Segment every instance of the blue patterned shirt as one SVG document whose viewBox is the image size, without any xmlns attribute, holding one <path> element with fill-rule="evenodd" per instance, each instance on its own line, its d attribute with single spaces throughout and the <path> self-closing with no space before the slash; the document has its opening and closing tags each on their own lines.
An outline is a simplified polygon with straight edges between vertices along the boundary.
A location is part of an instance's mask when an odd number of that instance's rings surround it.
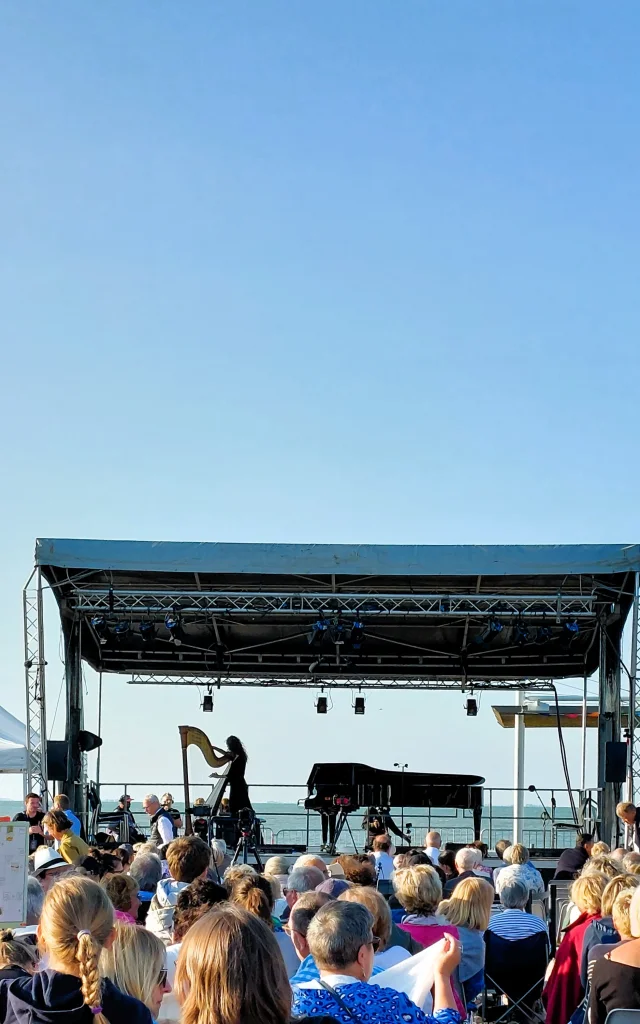
<svg viewBox="0 0 640 1024">
<path fill-rule="evenodd" d="M 336 990 L 349 1008 L 358 1018 L 361 1024 L 437 1024 L 461 1024 L 462 1018 L 456 1010 L 447 1009 L 439 1011 L 433 1016 L 427 1015 L 402 992 L 361 981 L 346 985 L 335 985 Z M 311 988 L 294 988 L 293 1007 L 293 1016 L 331 1016 L 343 1024 L 353 1024 L 353 1020 L 336 1001 L 331 993 L 323 989 Z"/>
<path fill-rule="evenodd" d="M 301 963 L 299 968 L 295 975 L 290 980 L 290 984 L 293 986 L 320 979 L 320 974 L 312 955 L 309 954 Z M 372 976 L 381 973 L 384 968 L 374 965 L 372 973 Z"/>
</svg>

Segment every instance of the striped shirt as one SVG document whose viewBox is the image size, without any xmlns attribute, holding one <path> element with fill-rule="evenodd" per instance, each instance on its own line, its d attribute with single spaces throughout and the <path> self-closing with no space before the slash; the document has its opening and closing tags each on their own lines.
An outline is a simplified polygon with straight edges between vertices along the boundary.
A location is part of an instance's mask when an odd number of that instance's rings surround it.
<svg viewBox="0 0 640 1024">
<path fill-rule="evenodd" d="M 487 929 L 499 937 L 507 940 L 516 941 L 540 932 L 547 933 L 547 925 L 539 918 L 520 909 L 507 909 L 502 912 L 494 914 L 490 920 Z"/>
</svg>

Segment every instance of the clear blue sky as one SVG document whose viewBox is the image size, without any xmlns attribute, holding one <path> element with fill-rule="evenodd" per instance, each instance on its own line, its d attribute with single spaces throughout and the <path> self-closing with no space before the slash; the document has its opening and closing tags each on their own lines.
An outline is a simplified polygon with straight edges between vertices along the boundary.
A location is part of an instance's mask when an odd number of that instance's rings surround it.
<svg viewBox="0 0 640 1024">
<path fill-rule="evenodd" d="M 219 540 L 419 542 L 638 541 L 637 428 L 639 211 L 638 66 L 640 10 L 635 2 L 504 0 L 192 3 L 68 3 L 4 5 L 0 17 L 0 234 L 2 489 L 1 702 L 23 714 L 20 593 L 37 535 Z M 460 697 L 378 696 L 357 724 L 344 698 L 326 719 L 317 719 L 309 694 L 235 691 L 221 692 L 209 728 L 215 741 L 241 730 L 250 749 L 253 780 L 304 779 L 313 760 L 359 758 L 384 767 L 403 756 L 418 771 L 444 762 L 455 741 L 461 769 L 485 771 L 493 784 L 511 784 L 511 739 L 493 724 L 488 699 L 477 722 L 463 720 Z M 105 717 L 105 775 L 178 773 L 177 717 L 202 724 L 195 692 L 136 689 L 115 681 Z M 527 775 L 541 786 L 560 778 L 555 747 L 544 733 L 530 745 Z M 54 615 L 49 618 L 49 694 L 55 705 L 61 672 Z M 89 723 L 95 702 L 94 679 L 88 676 Z M 144 721 L 157 742 L 143 742 Z"/>
</svg>

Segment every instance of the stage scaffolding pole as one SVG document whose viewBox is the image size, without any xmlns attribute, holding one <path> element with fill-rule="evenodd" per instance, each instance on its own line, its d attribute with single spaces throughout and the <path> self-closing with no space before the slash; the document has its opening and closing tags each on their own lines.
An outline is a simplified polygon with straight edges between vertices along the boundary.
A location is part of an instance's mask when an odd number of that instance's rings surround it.
<svg viewBox="0 0 640 1024">
<path fill-rule="evenodd" d="M 640 617 L 639 613 L 640 597 L 640 573 L 634 573 L 634 597 L 633 602 L 629 692 L 628 735 L 629 755 L 627 797 L 629 801 L 634 802 L 634 797 L 640 793 L 640 732 L 638 727 L 640 723 L 640 689 L 637 678 L 640 661 Z"/>
<path fill-rule="evenodd" d="M 27 771 L 25 792 L 40 792 L 44 805 L 48 806 L 46 706 L 44 631 L 41 570 L 37 567 L 31 574 L 23 591 L 24 640 L 25 648 L 26 720 Z"/>
</svg>

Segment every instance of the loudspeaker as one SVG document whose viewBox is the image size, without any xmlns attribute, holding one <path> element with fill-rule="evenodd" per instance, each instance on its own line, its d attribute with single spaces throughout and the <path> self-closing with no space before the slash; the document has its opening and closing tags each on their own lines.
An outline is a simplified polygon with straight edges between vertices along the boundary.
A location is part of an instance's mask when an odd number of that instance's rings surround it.
<svg viewBox="0 0 640 1024">
<path fill-rule="evenodd" d="M 67 766 L 67 742 L 63 740 L 54 741 L 50 739 L 47 743 L 47 776 L 49 780 L 57 782 L 63 782 L 68 778 Z"/>
<path fill-rule="evenodd" d="M 611 741 L 606 743 L 605 754 L 605 783 L 623 784 L 626 780 L 627 774 L 627 744 L 623 742 Z"/>
<path fill-rule="evenodd" d="M 95 734 L 86 730 L 80 730 L 78 736 L 78 745 L 81 752 L 89 752 L 102 746 L 102 739 Z"/>
</svg>

